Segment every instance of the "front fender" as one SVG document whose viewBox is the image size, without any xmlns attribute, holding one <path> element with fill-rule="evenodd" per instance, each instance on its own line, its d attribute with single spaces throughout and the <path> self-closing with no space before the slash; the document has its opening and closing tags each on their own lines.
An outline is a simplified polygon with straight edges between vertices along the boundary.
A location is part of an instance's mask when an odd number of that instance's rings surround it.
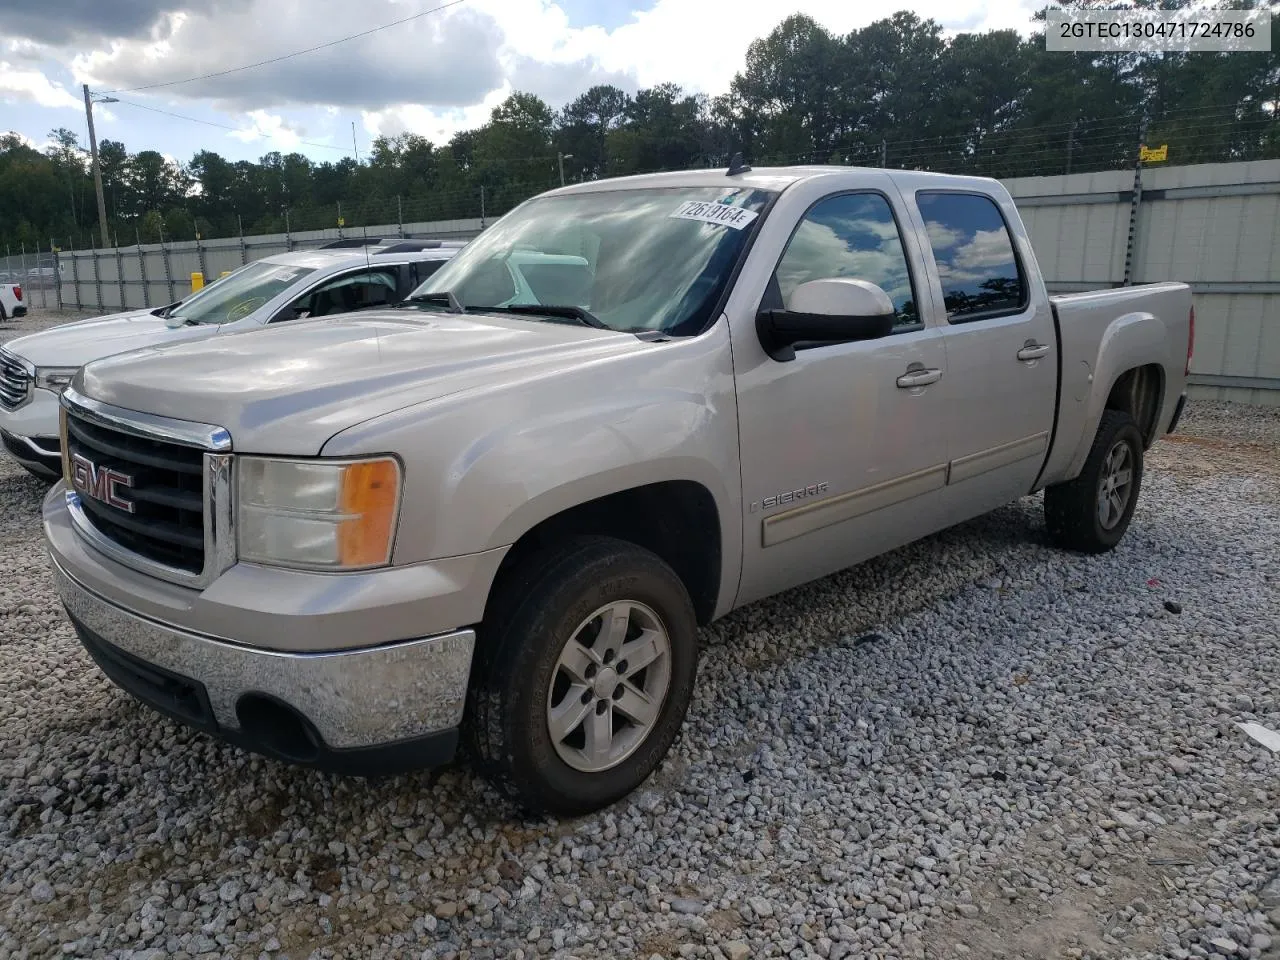
<svg viewBox="0 0 1280 960">
<path fill-rule="evenodd" d="M 568 509 L 611 494 L 663 481 L 690 481 L 702 485 L 713 497 L 721 525 L 722 584 L 736 584 L 741 558 L 741 517 L 735 396 L 725 326 L 718 325 L 701 337 L 652 345 L 652 350 L 585 363 L 570 369 L 455 394 L 373 419 L 335 435 L 324 447 L 324 456 L 393 452 L 405 463 L 405 485 L 393 561 L 398 565 L 507 547 L 540 523 Z"/>
</svg>

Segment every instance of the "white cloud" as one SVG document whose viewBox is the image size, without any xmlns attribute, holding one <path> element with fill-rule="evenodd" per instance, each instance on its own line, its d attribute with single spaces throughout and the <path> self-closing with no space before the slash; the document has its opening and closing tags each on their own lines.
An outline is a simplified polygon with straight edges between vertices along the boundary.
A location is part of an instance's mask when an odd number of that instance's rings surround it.
<svg viewBox="0 0 1280 960">
<path fill-rule="evenodd" d="M 771 31 L 787 13 L 804 13 L 841 35 L 900 9 L 896 3 L 851 4 L 846 0 L 801 0 L 784 11 L 772 4 L 743 4 L 735 0 L 660 0 L 649 10 L 632 13 L 631 21 L 610 31 L 600 26 L 572 27 L 564 10 L 552 0 L 471 0 L 466 5 L 267 67 L 165 88 L 166 96 L 221 100 L 247 109 L 291 104 L 340 104 L 378 110 L 409 102 L 436 109 L 472 106 L 506 81 L 560 103 L 596 81 L 630 87 L 673 81 L 692 91 L 720 94 L 743 65 L 749 43 Z M 160 14 L 147 36 L 117 42 L 75 58 L 77 72 L 92 80 L 127 86 L 179 79 L 279 55 L 284 37 L 293 50 L 405 16 L 405 6 L 395 0 L 373 0 L 357 5 L 345 0 L 311 0 L 306 4 L 268 0 L 223 1 L 210 7 Z M 913 0 L 911 6 L 919 16 L 970 29 L 1013 27 L 1028 31 L 1035 0 Z"/>
<path fill-rule="evenodd" d="M 233 68 L 280 58 L 280 54 L 367 31 L 371 26 L 405 17 L 406 5 L 396 0 L 366 0 L 361 5 L 344 0 L 308 0 L 307 4 L 273 0 L 244 0 L 239 3 L 192 9 L 160 17 L 147 37 L 119 41 L 74 57 L 76 75 L 96 86 L 126 90 L 159 84 L 154 93 L 172 100 L 205 100 L 229 112 L 306 105 L 381 108 L 389 104 L 426 101 L 438 106 L 468 106 L 503 81 L 496 53 L 502 42 L 502 28 L 495 19 L 466 5 L 315 51 L 241 71 Z M 204 79 L 183 83 L 194 75 Z"/>
<path fill-rule="evenodd" d="M 594 59 L 603 70 L 631 74 L 642 87 L 673 81 L 690 90 L 716 94 L 726 91 L 734 74 L 742 69 L 750 42 L 767 35 L 786 16 L 795 13 L 807 14 L 839 36 L 908 6 L 923 19 L 932 18 L 943 24 L 963 24 L 966 30 L 1013 28 L 1029 33 L 1030 17 L 1037 5 L 1033 0 L 913 0 L 912 4 L 882 3 L 851 3 L 846 0 L 800 0 L 783 8 L 770 4 L 745 4 L 731 0 L 659 0 L 650 10 L 633 13 L 631 22 L 608 32 L 600 27 L 571 28 L 562 10 L 549 0 L 473 0 L 472 7 L 490 12 L 505 28 L 505 57 L 523 56 L 557 64 Z"/>
<path fill-rule="evenodd" d="M 749 43 L 767 35 L 788 13 L 806 13 L 838 36 L 909 6 L 920 18 L 934 18 L 950 32 L 1012 27 L 1028 34 L 1037 0 L 874 0 L 856 5 L 845 0 L 798 0 L 785 7 L 728 0 L 659 0 L 618 27 L 574 26 L 557 0 L 469 0 L 465 4 L 348 42 L 265 66 L 134 94 L 181 111 L 198 101 L 237 118 L 238 139 L 288 148 L 300 137 L 280 119 L 280 111 L 313 106 L 335 119 L 358 111 L 369 135 L 413 131 L 441 144 L 458 131 L 486 122 L 491 108 L 513 89 L 529 90 L 558 107 L 596 83 L 611 83 L 628 90 L 674 81 L 688 92 L 723 93 L 744 65 Z M 222 72 L 399 19 L 419 8 L 402 0 L 209 0 L 198 6 L 187 0 L 74 0 L 76 15 L 49 13 L 42 33 L 33 28 L 44 0 L 8 0 L 22 15 L 0 13 L 11 62 L 43 54 L 71 66 L 78 80 L 102 90 L 143 86 Z M 43 106 L 76 107 L 81 100 L 35 70 L 19 70 L 0 65 L 0 99 L 31 99 Z"/>
<path fill-rule="evenodd" d="M 287 151 L 297 147 L 302 138 L 300 133 L 289 127 L 281 116 L 262 110 L 249 111 L 248 118 L 251 122 L 250 126 L 230 133 L 229 136 L 247 143 L 255 143 L 259 141 L 265 141 L 275 148 Z"/>
<path fill-rule="evenodd" d="M 964 244 L 958 248 L 953 258 L 953 262 L 956 267 L 967 270 L 997 266 L 1009 263 L 1013 260 L 1012 247 L 1007 233 L 1002 227 L 991 230 L 978 231 Z"/>
<path fill-rule="evenodd" d="M 36 148 L 37 144 L 33 139 L 15 130 L 9 130 L 1 132 L 0 136 L 9 137 L 17 137 L 18 141 L 23 145 L 30 148 Z"/>
<path fill-rule="evenodd" d="M 935 252 L 951 249 L 964 238 L 964 234 L 958 230 L 947 226 L 938 221 L 926 220 L 926 228 L 931 244 Z"/>
<path fill-rule="evenodd" d="M 492 109 L 502 102 L 511 92 L 511 85 L 505 84 L 490 92 L 480 103 L 468 107 L 440 110 L 417 104 L 399 104 L 375 111 L 363 111 L 362 116 L 364 129 L 371 138 L 383 135 L 393 136 L 406 132 L 419 134 L 437 145 L 445 144 L 459 131 L 476 128 L 488 122 Z"/>
<path fill-rule="evenodd" d="M 83 99 L 73 95 L 60 84 L 52 81 L 39 69 L 20 69 L 6 61 L 0 61 L 0 100 L 7 102 L 30 102 L 42 107 L 84 110 Z"/>
</svg>

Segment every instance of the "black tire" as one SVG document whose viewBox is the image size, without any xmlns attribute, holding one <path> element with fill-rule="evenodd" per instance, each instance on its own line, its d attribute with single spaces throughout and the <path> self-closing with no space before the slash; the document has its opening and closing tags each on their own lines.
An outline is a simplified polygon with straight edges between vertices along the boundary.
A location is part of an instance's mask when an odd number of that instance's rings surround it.
<svg viewBox="0 0 1280 960">
<path fill-rule="evenodd" d="M 1089 554 L 1104 553 L 1114 548 L 1124 536 L 1139 498 L 1143 471 L 1143 438 L 1132 417 L 1123 411 L 1105 410 L 1091 449 L 1079 476 L 1071 481 L 1047 487 L 1044 496 L 1044 509 L 1049 535 L 1057 546 Z M 1119 443 L 1127 446 L 1131 475 L 1131 486 L 1118 520 L 1108 525 L 1102 517 L 1102 487 L 1108 476 L 1108 460 Z"/>
<path fill-rule="evenodd" d="M 524 560 L 500 585 L 482 629 L 464 724 L 464 742 L 478 771 L 529 813 L 575 816 L 601 809 L 629 794 L 645 781 L 666 755 L 685 720 L 695 678 L 698 653 L 696 616 L 688 592 L 675 572 L 655 554 L 623 541 L 600 537 L 572 539 Z M 559 753 L 549 727 L 547 711 L 558 661 L 566 643 L 592 614 L 610 603 L 627 600 L 643 604 L 658 615 L 669 639 L 670 674 L 665 696 L 650 730 L 628 757 L 603 772 L 585 772 L 568 765 Z"/>
</svg>

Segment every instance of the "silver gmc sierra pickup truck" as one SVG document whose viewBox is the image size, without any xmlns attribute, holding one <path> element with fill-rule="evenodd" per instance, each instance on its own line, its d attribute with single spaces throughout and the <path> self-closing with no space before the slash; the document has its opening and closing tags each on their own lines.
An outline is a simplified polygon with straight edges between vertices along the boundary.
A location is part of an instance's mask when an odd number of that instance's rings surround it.
<svg viewBox="0 0 1280 960">
<path fill-rule="evenodd" d="M 638 787 L 663 759 L 685 719 L 698 661 L 698 628 L 742 605 L 836 571 L 1043 489 L 1048 533 L 1068 550 L 1105 552 L 1124 536 L 1139 496 L 1145 450 L 1179 421 L 1195 323 L 1187 284 L 1162 283 L 1050 298 L 1010 194 L 992 179 L 839 167 L 734 167 L 589 182 L 529 199 L 474 240 L 397 307 L 121 354 L 86 364 L 60 399 L 64 477 L 45 499 L 43 520 L 58 590 L 83 644 L 112 681 L 166 715 L 272 757 L 359 775 L 443 764 L 458 750 L 526 809 L 575 814 L 605 806 Z M 512 262 L 548 255 L 529 284 L 519 282 Z"/>
</svg>

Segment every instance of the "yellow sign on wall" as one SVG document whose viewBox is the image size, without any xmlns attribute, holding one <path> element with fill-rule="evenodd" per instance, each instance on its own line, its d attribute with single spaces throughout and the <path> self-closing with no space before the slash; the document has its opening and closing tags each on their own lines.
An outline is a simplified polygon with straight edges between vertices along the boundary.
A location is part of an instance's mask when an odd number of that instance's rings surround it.
<svg viewBox="0 0 1280 960">
<path fill-rule="evenodd" d="M 1145 163 L 1150 162 L 1163 162 L 1167 160 L 1168 154 L 1168 144 L 1163 144 L 1158 147 L 1153 148 L 1142 145 L 1140 148 L 1140 160 Z"/>
</svg>

